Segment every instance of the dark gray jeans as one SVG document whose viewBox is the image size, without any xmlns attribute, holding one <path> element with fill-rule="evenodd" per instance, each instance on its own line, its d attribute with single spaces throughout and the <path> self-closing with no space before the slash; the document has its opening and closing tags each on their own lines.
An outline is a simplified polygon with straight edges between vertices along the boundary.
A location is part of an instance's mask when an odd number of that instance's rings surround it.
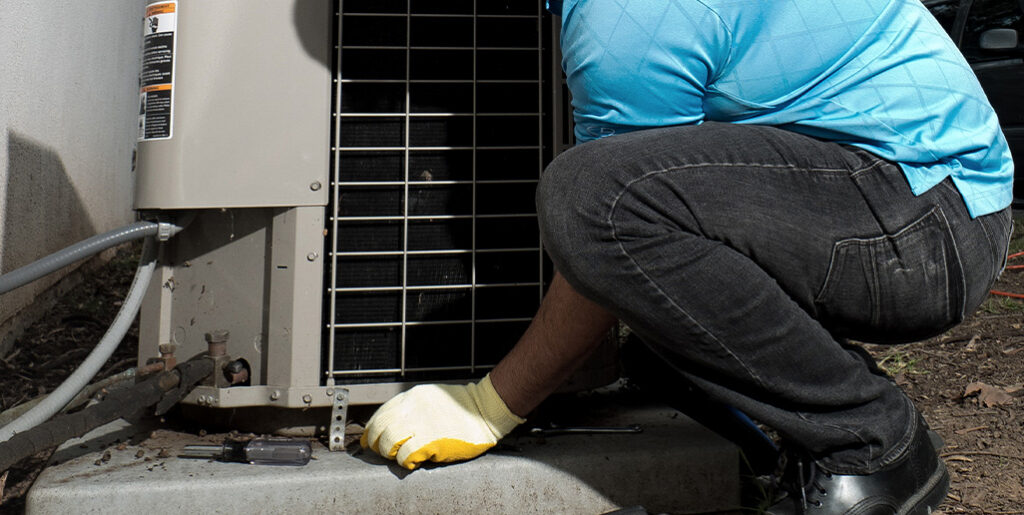
<svg viewBox="0 0 1024 515">
<path fill-rule="evenodd" d="M 879 342 L 906 342 L 937 335 L 961 321 L 979 305 L 1004 265 L 1011 226 L 1010 209 L 972 220 L 949 179 L 919 197 L 912 194 L 900 168 L 865 151 L 769 127 L 708 123 L 701 125 L 645 130 L 583 144 L 559 156 L 546 170 L 537 195 L 542 238 L 558 270 L 578 292 L 610 310 L 704 391 L 776 429 L 784 438 L 809 450 L 825 469 L 838 473 L 871 473 L 897 458 L 909 443 L 917 415 L 911 402 L 888 378 L 877 372 L 858 350 L 842 345 L 845 338 Z"/>
</svg>

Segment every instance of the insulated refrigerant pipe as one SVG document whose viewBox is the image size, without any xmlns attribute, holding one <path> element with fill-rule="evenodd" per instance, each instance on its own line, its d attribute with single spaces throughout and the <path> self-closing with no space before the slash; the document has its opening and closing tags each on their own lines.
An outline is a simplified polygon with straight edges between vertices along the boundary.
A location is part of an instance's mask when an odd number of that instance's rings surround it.
<svg viewBox="0 0 1024 515">
<path fill-rule="evenodd" d="M 14 434 L 26 431 L 44 422 L 57 413 L 85 387 L 114 352 L 128 331 L 141 305 L 144 294 L 152 277 L 156 264 L 156 238 L 148 237 L 143 245 L 142 256 L 128 295 L 115 319 L 101 340 L 79 368 L 52 393 L 27 412 L 0 429 L 0 442 L 8 441 Z"/>
<path fill-rule="evenodd" d="M 47 449 L 59 445 L 72 438 L 83 436 L 89 431 L 119 418 L 131 416 L 152 405 L 157 405 L 173 394 L 180 398 L 189 392 L 199 382 L 214 372 L 215 368 L 213 361 L 208 359 L 198 359 L 181 363 L 174 370 L 160 372 L 143 381 L 125 389 L 113 391 L 102 401 L 73 414 L 63 415 L 29 430 L 17 434 L 9 440 L 0 443 L 0 474 L 21 460 Z"/>
<path fill-rule="evenodd" d="M 181 231 L 185 224 L 180 225 L 143 221 L 142 221 L 92 237 L 20 268 L 0 276 L 0 295 L 36 280 L 63 267 L 125 242 L 152 236 L 159 236 L 161 240 L 165 240 Z"/>
</svg>

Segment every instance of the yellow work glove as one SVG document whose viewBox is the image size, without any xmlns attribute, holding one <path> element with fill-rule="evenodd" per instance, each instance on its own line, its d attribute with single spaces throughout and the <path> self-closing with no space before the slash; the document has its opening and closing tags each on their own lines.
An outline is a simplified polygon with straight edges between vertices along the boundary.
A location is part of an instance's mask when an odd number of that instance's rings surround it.
<svg viewBox="0 0 1024 515">
<path fill-rule="evenodd" d="M 382 405 L 370 419 L 360 441 L 364 448 L 368 447 L 384 457 L 395 460 L 403 467 L 412 470 L 426 461 L 445 463 L 470 459 L 478 456 L 495 445 L 497 441 L 526 420 L 511 412 L 492 386 L 488 375 L 478 383 L 462 385 L 420 385 L 398 395 Z"/>
</svg>

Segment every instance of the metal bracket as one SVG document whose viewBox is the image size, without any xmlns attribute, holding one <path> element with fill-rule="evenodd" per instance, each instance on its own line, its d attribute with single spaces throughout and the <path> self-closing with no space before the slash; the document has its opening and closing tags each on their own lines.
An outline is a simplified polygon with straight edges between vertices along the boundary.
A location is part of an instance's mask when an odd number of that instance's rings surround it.
<svg viewBox="0 0 1024 515">
<path fill-rule="evenodd" d="M 334 387 L 333 397 L 329 436 L 329 451 L 345 451 L 345 432 L 347 424 L 347 413 L 349 402 L 349 390 L 345 388 Z"/>
</svg>

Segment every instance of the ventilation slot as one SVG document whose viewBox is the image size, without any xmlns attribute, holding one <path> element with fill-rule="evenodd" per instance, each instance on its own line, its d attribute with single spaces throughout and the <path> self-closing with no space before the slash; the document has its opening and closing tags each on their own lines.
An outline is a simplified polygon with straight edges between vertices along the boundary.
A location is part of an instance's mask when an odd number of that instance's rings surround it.
<svg viewBox="0 0 1024 515">
<path fill-rule="evenodd" d="M 332 187 L 326 315 L 325 377 L 341 383 L 459 379 L 483 374 L 508 352 L 540 303 L 546 272 L 551 273 L 541 251 L 533 198 L 539 175 L 551 152 L 545 109 L 551 102 L 543 80 L 551 63 L 546 55 L 547 17 L 537 1 L 451 0 L 342 0 L 339 6 Z"/>
</svg>

